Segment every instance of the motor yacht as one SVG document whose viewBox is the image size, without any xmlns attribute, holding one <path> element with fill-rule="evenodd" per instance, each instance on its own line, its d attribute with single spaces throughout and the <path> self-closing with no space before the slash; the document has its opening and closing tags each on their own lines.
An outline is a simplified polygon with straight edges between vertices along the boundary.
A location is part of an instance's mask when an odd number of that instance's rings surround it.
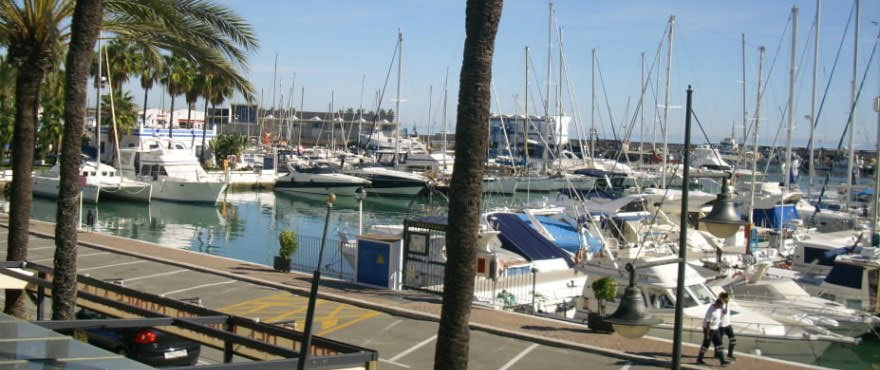
<svg viewBox="0 0 880 370">
<path fill-rule="evenodd" d="M 84 182 L 82 188 L 83 201 L 96 204 L 101 196 L 111 198 L 136 201 L 150 202 L 152 189 L 151 185 L 143 182 L 124 178 L 112 166 L 94 161 L 84 157 L 80 166 L 80 179 Z M 53 198 L 57 197 L 60 186 L 60 162 L 48 170 L 33 176 L 33 191 L 35 195 Z"/>
<path fill-rule="evenodd" d="M 329 166 L 320 164 L 304 165 L 295 165 L 291 164 L 289 167 L 289 173 L 277 178 L 274 189 L 278 191 L 294 193 L 319 194 L 328 194 L 332 193 L 338 196 L 354 196 L 358 188 L 367 188 L 371 183 L 370 181 L 359 177 L 344 174 Z"/>
<path fill-rule="evenodd" d="M 211 175 L 204 171 L 195 155 L 190 150 L 159 147 L 148 150 L 144 150 L 132 148 L 120 149 L 120 161 L 122 168 L 122 174 L 125 178 L 142 182 L 152 185 L 152 199 L 184 202 L 207 203 L 215 203 L 227 185 L 222 178 L 215 175 Z"/>
</svg>

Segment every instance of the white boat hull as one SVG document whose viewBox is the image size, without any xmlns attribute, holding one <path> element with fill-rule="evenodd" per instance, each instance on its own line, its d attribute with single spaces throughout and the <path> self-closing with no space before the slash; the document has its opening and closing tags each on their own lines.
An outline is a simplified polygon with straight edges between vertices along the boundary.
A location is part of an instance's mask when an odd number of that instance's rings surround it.
<svg viewBox="0 0 880 370">
<path fill-rule="evenodd" d="M 100 188 L 100 192 L 103 197 L 117 199 L 140 202 L 147 202 L 151 201 L 152 187 L 150 184 L 127 181 L 120 184 L 105 184 Z"/>
<path fill-rule="evenodd" d="M 208 203 L 215 203 L 227 185 L 221 182 L 202 182 L 176 181 L 172 179 L 159 179 L 161 180 L 147 182 L 152 185 L 152 198 L 155 199 L 179 202 Z"/>
<path fill-rule="evenodd" d="M 363 186 L 335 186 L 331 184 L 327 184 L 327 186 L 323 186 L 317 185 L 305 187 L 292 187 L 278 186 L 276 185 L 275 190 L 295 194 L 317 194 L 326 195 L 332 193 L 338 196 L 354 196 L 357 189 L 361 188 Z"/>
<path fill-rule="evenodd" d="M 33 194 L 44 197 L 57 198 L 60 187 L 60 182 L 58 178 L 54 178 L 38 176 L 33 176 Z M 100 191 L 100 186 L 92 184 L 86 184 L 82 189 L 82 198 L 84 202 L 91 203 L 98 203 Z"/>
</svg>

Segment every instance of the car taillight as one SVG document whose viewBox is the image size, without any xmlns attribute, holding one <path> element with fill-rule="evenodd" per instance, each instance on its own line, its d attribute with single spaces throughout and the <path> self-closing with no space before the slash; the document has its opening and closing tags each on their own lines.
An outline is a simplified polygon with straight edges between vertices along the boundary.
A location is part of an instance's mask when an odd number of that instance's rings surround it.
<svg viewBox="0 0 880 370">
<path fill-rule="evenodd" d="M 157 340 L 157 334 L 150 330 L 146 329 L 136 333 L 135 336 L 134 341 L 139 344 L 146 344 L 155 343 Z"/>
</svg>

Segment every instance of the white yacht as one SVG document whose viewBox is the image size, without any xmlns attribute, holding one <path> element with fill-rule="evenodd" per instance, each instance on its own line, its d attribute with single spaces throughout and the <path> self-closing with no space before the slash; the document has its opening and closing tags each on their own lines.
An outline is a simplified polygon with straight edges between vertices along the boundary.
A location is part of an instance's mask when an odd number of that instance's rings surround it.
<svg viewBox="0 0 880 370">
<path fill-rule="evenodd" d="M 737 351 L 752 353 L 759 351 L 766 356 L 801 362 L 820 356 L 832 343 L 857 344 L 860 339 L 833 333 L 815 333 L 802 326 L 783 323 L 764 314 L 739 306 L 734 299 L 731 303 L 731 321 L 737 336 Z M 652 327 L 650 335 L 672 339 L 677 278 L 677 264 L 673 256 L 631 259 L 636 268 L 636 280 L 646 299 L 649 313 L 664 320 L 662 324 Z M 692 343 L 699 343 L 702 339 L 702 322 L 707 309 L 717 298 L 714 292 L 705 285 L 706 279 L 688 265 L 686 269 L 684 300 L 683 340 Z M 628 275 L 620 272 L 626 261 L 615 261 L 605 258 L 587 258 L 576 267 L 591 279 L 608 276 L 616 280 L 620 292 L 628 283 Z M 575 319 L 585 321 L 590 311 L 596 312 L 598 305 L 589 282 L 587 283 L 576 307 Z M 614 312 L 617 302 L 608 302 L 606 312 Z M 638 269 L 639 264 L 651 265 Z"/>
<path fill-rule="evenodd" d="M 697 145 L 693 148 L 690 160 L 690 166 L 699 170 L 725 172 L 732 172 L 732 167 L 723 159 L 722 155 L 718 149 L 714 148 L 711 145 L 706 144 L 702 145 Z"/>
<path fill-rule="evenodd" d="M 316 164 L 311 166 L 305 166 L 289 165 L 289 173 L 278 178 L 277 177 L 274 189 L 278 191 L 294 193 L 317 194 L 328 194 L 332 193 L 338 196 L 354 196 L 358 188 L 367 188 L 371 183 L 369 180 L 341 173 L 329 166 Z"/>
<path fill-rule="evenodd" d="M 192 151 L 184 149 L 170 149 L 161 147 L 148 150 L 141 150 L 129 148 L 120 149 L 120 159 L 123 177 L 143 182 L 152 185 L 152 198 L 155 199 L 184 202 L 207 203 L 215 203 L 227 185 L 219 176 L 211 175 L 204 171 Z"/>
<path fill-rule="evenodd" d="M 733 284 L 727 284 L 724 288 L 732 295 L 734 300 L 741 306 L 767 315 L 782 322 L 798 325 L 818 333 L 828 331 L 851 337 L 857 337 L 869 332 L 872 328 L 880 323 L 880 318 L 869 313 L 856 309 L 846 307 L 842 304 L 819 297 L 812 296 L 794 281 L 786 278 L 764 278 L 757 274 L 760 279 L 737 279 Z"/>
<path fill-rule="evenodd" d="M 366 189 L 368 192 L 377 194 L 388 195 L 415 196 L 422 192 L 428 184 L 428 178 L 422 175 L 379 166 L 371 166 L 342 171 L 347 175 L 359 177 L 367 180 L 371 183 Z"/>
<path fill-rule="evenodd" d="M 126 200 L 150 202 L 152 189 L 150 184 L 125 178 L 119 175 L 114 167 L 83 158 L 80 168 L 80 178 L 85 181 L 82 188 L 83 201 L 97 204 L 100 196 Z M 58 194 L 60 183 L 60 162 L 47 171 L 33 176 L 33 191 L 35 195 L 55 198 Z"/>
</svg>

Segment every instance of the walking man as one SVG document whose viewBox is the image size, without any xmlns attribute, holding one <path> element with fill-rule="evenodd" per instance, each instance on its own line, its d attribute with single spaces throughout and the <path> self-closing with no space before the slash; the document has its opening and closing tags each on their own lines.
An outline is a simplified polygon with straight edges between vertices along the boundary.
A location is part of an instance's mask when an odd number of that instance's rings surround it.
<svg viewBox="0 0 880 370">
<path fill-rule="evenodd" d="M 725 334 L 729 340 L 727 358 L 732 361 L 735 360 L 734 349 L 736 343 L 736 339 L 730 321 L 729 294 L 725 292 L 720 293 L 718 298 L 723 302 L 723 307 L 721 311 L 721 317 L 719 338 L 722 342 Z"/>
<path fill-rule="evenodd" d="M 704 361 L 704 356 L 709 347 L 710 342 L 714 345 L 715 355 L 719 360 L 722 366 L 729 364 L 724 355 L 720 330 L 721 318 L 721 314 L 724 304 L 720 298 L 709 307 L 704 318 L 703 325 L 703 332 L 704 336 L 697 360 L 697 364 L 706 364 Z"/>
</svg>

